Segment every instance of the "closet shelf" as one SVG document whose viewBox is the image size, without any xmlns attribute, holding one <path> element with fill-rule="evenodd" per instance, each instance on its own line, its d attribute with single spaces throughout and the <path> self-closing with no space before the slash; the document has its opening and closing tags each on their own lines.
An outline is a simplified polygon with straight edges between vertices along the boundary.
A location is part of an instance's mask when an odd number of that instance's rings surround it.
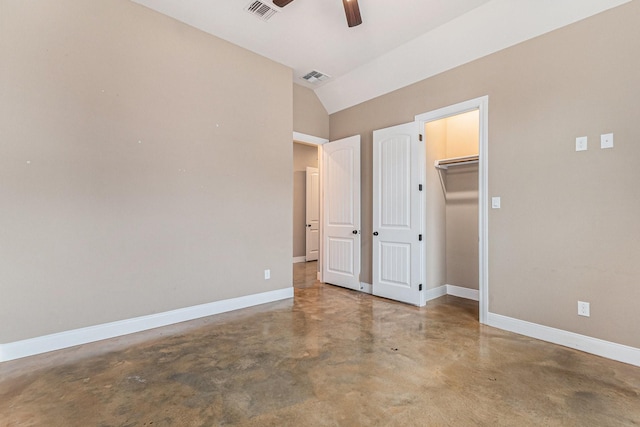
<svg viewBox="0 0 640 427">
<path fill-rule="evenodd" d="M 470 156 L 466 156 L 450 158 L 442 159 L 435 161 L 435 166 L 436 168 L 445 170 L 452 166 L 457 166 L 475 164 L 479 162 L 479 155 L 472 155 Z"/>
</svg>

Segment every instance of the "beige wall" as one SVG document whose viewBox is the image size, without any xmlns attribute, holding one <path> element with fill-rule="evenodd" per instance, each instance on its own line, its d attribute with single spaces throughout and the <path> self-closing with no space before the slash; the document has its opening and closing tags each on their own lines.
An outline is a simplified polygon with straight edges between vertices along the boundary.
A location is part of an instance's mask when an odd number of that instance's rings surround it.
<svg viewBox="0 0 640 427">
<path fill-rule="evenodd" d="M 496 313 L 640 348 L 640 312 L 636 309 L 640 296 L 638 254 L 640 250 L 640 191 L 637 161 L 640 157 L 640 130 L 638 126 L 640 87 L 637 83 L 640 70 L 640 2 L 635 1 L 338 113 L 331 115 L 331 140 L 358 133 L 362 135 L 363 229 L 363 281 L 370 282 L 371 198 L 371 143 L 373 130 L 411 121 L 415 115 L 484 95 L 489 95 L 489 196 L 502 196 L 502 209 L 489 211 L 489 311 Z M 599 134 L 615 132 L 615 149 L 599 149 Z M 577 300 L 591 302 L 591 318 L 577 317 Z M 589 151 L 575 153 L 575 137 L 589 136 Z"/>
<path fill-rule="evenodd" d="M 479 151 L 479 110 L 475 110 L 442 119 L 446 124 L 447 137 L 446 148 L 446 158 L 477 155 Z"/>
<path fill-rule="evenodd" d="M 479 279 L 478 184 L 478 165 L 470 165 L 451 167 L 443 173 L 446 177 L 446 283 L 452 285 L 474 289 L 478 289 Z M 443 119 L 446 123 L 447 134 L 446 145 L 446 157 L 455 157 L 477 155 L 479 150 L 479 111 L 475 110 Z"/>
<path fill-rule="evenodd" d="M 297 84 L 293 84 L 293 123 L 294 131 L 313 136 L 327 139 L 329 136 L 329 115 L 313 90 Z"/>
<path fill-rule="evenodd" d="M 474 165 L 451 167 L 446 172 L 446 284 L 475 289 L 479 289 L 479 251 L 478 208 L 478 166 Z"/>
<path fill-rule="evenodd" d="M 446 157 L 447 137 L 447 123 L 445 119 L 426 123 L 424 133 L 426 160 L 426 180 L 425 189 L 426 203 L 425 214 L 426 218 L 425 241 L 425 262 L 430 267 L 425 270 L 426 274 L 425 280 L 427 289 L 432 289 L 446 284 L 447 277 L 446 272 L 447 265 L 446 252 L 446 200 L 443 188 L 446 184 L 447 176 L 433 166 L 435 161 Z M 363 205 L 363 210 L 367 209 Z"/>
<path fill-rule="evenodd" d="M 292 227 L 292 70 L 125 0 L 97 1 L 69 0 L 32 2 L 0 0 L 0 198 L 2 205 L 0 212 L 0 343 L 292 286 L 291 255 Z M 271 268 L 271 281 L 262 279 L 265 268 Z"/>
<path fill-rule="evenodd" d="M 318 168 L 318 148 L 315 146 L 311 146 L 298 143 L 294 143 L 293 146 L 293 243 L 293 257 L 301 257 L 306 255 L 306 167 L 312 167 Z"/>
</svg>

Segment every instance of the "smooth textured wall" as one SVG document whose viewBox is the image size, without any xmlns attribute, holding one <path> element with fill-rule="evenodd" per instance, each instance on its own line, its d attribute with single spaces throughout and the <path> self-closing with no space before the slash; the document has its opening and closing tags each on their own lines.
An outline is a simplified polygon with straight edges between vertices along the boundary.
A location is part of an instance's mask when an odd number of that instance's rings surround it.
<svg viewBox="0 0 640 427">
<path fill-rule="evenodd" d="M 306 168 L 311 167 L 318 168 L 318 147 L 306 145 L 294 142 L 293 147 L 293 250 L 293 257 L 302 257 L 306 256 Z"/>
<path fill-rule="evenodd" d="M 292 286 L 291 256 L 292 228 L 292 77 L 290 69 L 126 0 L 94 1 L 68 0 L 31 2 L 0 0 L 0 201 L 0 344 L 52 333 Z M 265 282 L 262 270 L 271 268 L 271 280 Z"/>
<path fill-rule="evenodd" d="M 425 191 L 426 201 L 424 213 L 426 217 L 425 226 L 425 265 L 429 267 L 425 269 L 425 275 L 426 289 L 432 289 L 447 284 L 447 260 L 446 255 L 447 251 L 446 220 L 446 196 L 443 190 L 447 180 L 447 175 L 442 173 L 433 166 L 435 161 L 446 157 L 447 137 L 447 120 L 438 120 L 427 123 L 424 130 L 424 138 L 426 161 L 426 176 Z"/>
<path fill-rule="evenodd" d="M 478 210 L 478 164 L 451 167 L 445 172 L 446 178 L 446 284 L 475 289 L 479 289 L 479 247 Z M 477 110 L 450 117 L 445 119 L 447 132 L 446 149 L 446 157 L 456 157 L 477 155 L 479 151 L 479 112 Z"/>
<path fill-rule="evenodd" d="M 479 239 L 478 216 L 478 166 L 474 165 L 451 167 L 446 173 L 446 284 L 475 289 L 479 289 Z"/>
<path fill-rule="evenodd" d="M 640 348 L 640 314 L 636 303 L 640 298 L 640 263 L 636 262 L 640 249 L 640 191 L 637 162 L 640 157 L 640 129 L 637 124 L 640 113 L 640 86 L 637 82 L 640 71 L 640 2 L 634 1 L 346 110 L 331 115 L 331 140 L 359 133 L 362 137 L 363 231 L 362 281 L 371 282 L 371 143 L 373 130 L 411 121 L 416 115 L 484 95 L 489 95 L 489 196 L 502 196 L 502 209 L 489 211 L 489 308 L 491 312 Z M 599 149 L 600 134 L 615 133 L 615 148 L 604 150 Z M 578 317 L 577 300 L 591 302 L 591 318 Z M 589 136 L 589 151 L 575 152 L 575 137 Z"/>
<path fill-rule="evenodd" d="M 328 139 L 329 137 L 329 115 L 313 90 L 294 83 L 293 86 L 293 123 L 294 131 L 313 136 Z"/>
</svg>

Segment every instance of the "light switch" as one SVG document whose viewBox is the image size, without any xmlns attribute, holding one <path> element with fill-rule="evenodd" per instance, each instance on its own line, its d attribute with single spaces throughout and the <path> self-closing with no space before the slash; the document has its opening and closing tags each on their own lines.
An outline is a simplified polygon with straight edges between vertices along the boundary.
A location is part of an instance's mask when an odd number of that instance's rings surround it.
<svg viewBox="0 0 640 427">
<path fill-rule="evenodd" d="M 576 138 L 576 151 L 586 151 L 587 149 L 588 138 L 586 136 L 584 137 L 580 137 Z"/>
<path fill-rule="evenodd" d="M 500 209 L 501 205 L 501 198 L 499 197 L 492 197 L 491 202 L 492 209 Z"/>
<path fill-rule="evenodd" d="M 601 137 L 601 149 L 612 148 L 613 148 L 614 144 L 613 132 L 608 134 L 602 134 Z"/>
</svg>

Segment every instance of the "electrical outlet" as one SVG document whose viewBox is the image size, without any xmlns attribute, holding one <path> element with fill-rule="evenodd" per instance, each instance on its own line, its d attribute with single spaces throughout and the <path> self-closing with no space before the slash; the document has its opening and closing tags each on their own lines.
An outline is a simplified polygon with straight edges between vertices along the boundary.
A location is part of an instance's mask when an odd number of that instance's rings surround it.
<svg viewBox="0 0 640 427">
<path fill-rule="evenodd" d="M 264 278 L 265 280 L 269 280 L 270 278 L 270 269 L 265 269 L 264 272 Z"/>
<path fill-rule="evenodd" d="M 586 302 L 578 301 L 578 315 L 586 317 L 590 317 L 590 303 Z"/>
<path fill-rule="evenodd" d="M 586 151 L 588 148 L 588 139 L 585 135 L 585 137 L 580 137 L 576 138 L 576 151 Z"/>
</svg>

